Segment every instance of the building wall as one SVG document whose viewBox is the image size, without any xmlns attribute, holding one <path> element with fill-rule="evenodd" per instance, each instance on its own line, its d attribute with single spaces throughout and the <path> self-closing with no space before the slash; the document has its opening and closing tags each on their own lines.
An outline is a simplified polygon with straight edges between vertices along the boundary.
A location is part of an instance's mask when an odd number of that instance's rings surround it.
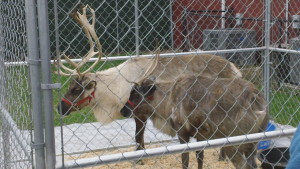
<svg viewBox="0 0 300 169">
<path fill-rule="evenodd" d="M 213 0 L 215 1 L 207 0 L 176 0 L 173 4 L 173 22 L 175 23 L 174 34 L 174 47 L 179 49 L 196 48 L 201 48 L 203 42 L 202 33 L 204 29 L 221 29 L 221 0 Z M 257 46 L 263 46 L 264 40 L 264 0 L 226 0 L 225 4 L 228 11 L 226 14 L 225 23 L 225 28 L 237 28 L 254 29 L 257 33 Z M 286 21 L 286 5 L 284 0 L 273 0 L 271 7 L 272 14 L 270 18 L 274 20 L 271 25 L 271 43 L 285 43 Z M 291 21 L 291 17 L 296 14 L 300 15 L 300 0 L 289 0 L 289 5 L 288 20 Z M 233 17 L 238 13 L 243 13 L 243 25 L 239 27 L 235 26 L 235 20 L 229 17 Z M 296 36 L 296 31 L 291 28 L 292 23 L 288 22 L 288 37 L 291 38 Z M 199 11 L 197 12 L 191 12 L 193 11 Z"/>
</svg>

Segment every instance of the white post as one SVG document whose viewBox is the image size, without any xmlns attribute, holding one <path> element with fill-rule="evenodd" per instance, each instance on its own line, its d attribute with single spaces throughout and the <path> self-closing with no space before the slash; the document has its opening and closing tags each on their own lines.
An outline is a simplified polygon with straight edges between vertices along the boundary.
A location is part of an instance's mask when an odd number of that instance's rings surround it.
<svg viewBox="0 0 300 169">
<path fill-rule="evenodd" d="M 287 46 L 288 42 L 288 29 L 289 25 L 288 27 L 289 22 L 288 24 L 289 14 L 289 10 L 288 12 L 289 8 L 289 0 L 286 0 L 285 7 L 285 18 L 286 22 L 285 23 L 285 33 L 284 31 L 285 37 L 285 46 Z"/>
<path fill-rule="evenodd" d="M 221 0 L 221 12 L 222 10 L 221 17 L 222 15 L 221 24 L 221 29 L 224 29 L 225 27 L 225 21 L 226 21 L 224 17 L 225 17 L 226 11 L 225 13 L 226 7 L 226 0 Z"/>
</svg>

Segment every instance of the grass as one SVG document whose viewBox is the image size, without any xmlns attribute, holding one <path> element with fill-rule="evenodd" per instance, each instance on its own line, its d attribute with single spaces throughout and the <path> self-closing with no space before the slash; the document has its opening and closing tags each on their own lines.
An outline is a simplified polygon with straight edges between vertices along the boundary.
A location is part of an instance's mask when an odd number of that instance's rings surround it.
<svg viewBox="0 0 300 169">
<path fill-rule="evenodd" d="M 22 129 L 31 128 L 32 124 L 30 113 L 31 109 L 31 101 L 29 80 L 28 73 L 28 66 L 15 66 L 13 67 L 7 67 L 7 91 L 9 95 L 7 102 L 6 109 L 10 112 L 17 123 Z M 288 124 L 296 127 L 300 121 L 300 102 L 299 89 L 293 89 L 285 87 L 281 87 L 280 90 L 272 90 L 271 95 L 271 102 L 269 106 L 270 113 L 273 119 L 277 122 L 281 124 Z M 72 112 L 69 116 L 62 118 L 61 117 L 56 108 L 60 101 L 60 93 L 63 94 L 66 92 L 71 79 L 71 77 L 63 77 L 63 76 L 59 78 L 57 74 L 52 74 L 53 83 L 61 83 L 62 85 L 61 90 L 54 90 L 53 94 L 54 124 L 58 127 L 61 123 L 64 125 L 76 123 L 83 123 L 96 122 L 92 111 L 88 108 L 83 109 L 79 112 Z M 108 62 L 99 63 L 95 68 L 95 70 L 104 70 L 114 66 L 117 66 L 124 61 L 112 61 Z M 92 63 L 88 63 L 89 66 Z"/>
<path fill-rule="evenodd" d="M 300 123 L 300 96 L 298 95 L 294 95 L 290 93 L 286 92 L 284 92 L 278 91 L 280 92 L 272 93 L 272 95 L 271 102 L 269 106 L 270 113 L 274 120 L 278 123 L 291 125 L 295 127 Z"/>
<path fill-rule="evenodd" d="M 276 121 L 277 123 L 291 125 L 295 127 L 299 124 L 300 120 L 300 96 L 296 94 L 294 94 L 298 92 L 292 89 L 283 87 L 279 90 L 272 90 L 271 95 L 271 102 L 269 106 L 269 111 L 272 117 L 272 119 Z M 64 120 L 64 124 L 80 123 L 95 122 L 97 122 L 96 121 L 90 109 L 85 109 L 81 111 L 73 113 Z M 60 119 L 57 113 L 56 118 L 56 119 Z M 57 121 L 56 124 L 58 124 Z"/>
<path fill-rule="evenodd" d="M 30 85 L 29 87 L 30 80 L 28 76 L 28 67 L 26 66 L 10 66 L 6 67 L 5 77 L 4 77 L 0 77 L 2 80 L 5 78 L 5 90 L 3 94 L 0 90 L 2 95 L 0 97 L 3 97 L 4 103 L 2 103 L 5 108 L 9 113 L 20 129 L 26 129 L 31 128 L 32 124 L 31 116 L 29 112 L 31 111 L 31 104 L 30 89 Z M 1 117 L 0 115 L 0 119 L 1 121 Z"/>
</svg>

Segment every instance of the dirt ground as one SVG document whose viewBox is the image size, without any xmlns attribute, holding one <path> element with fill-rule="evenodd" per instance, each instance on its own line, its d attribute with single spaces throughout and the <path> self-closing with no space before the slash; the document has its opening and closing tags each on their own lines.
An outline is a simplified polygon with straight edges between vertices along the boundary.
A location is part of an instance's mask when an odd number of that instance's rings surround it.
<svg viewBox="0 0 300 169">
<path fill-rule="evenodd" d="M 181 163 L 181 155 L 179 154 L 174 154 L 165 156 L 149 158 L 143 160 L 144 164 L 144 165 L 135 164 L 134 162 L 124 162 L 105 165 L 93 167 L 89 167 L 88 169 L 130 169 L 134 168 L 139 169 L 180 169 L 182 168 Z M 217 149 L 206 149 L 204 155 L 204 169 L 235 169 L 231 162 L 228 160 L 222 161 L 218 161 L 219 151 L 221 150 Z M 78 155 L 74 156 L 70 156 L 65 160 L 70 160 L 94 157 L 98 155 L 105 155 L 119 153 L 129 151 L 134 151 L 135 147 L 131 147 L 129 148 L 116 150 L 106 151 L 107 152 L 100 151 L 91 153 L 81 154 L 79 157 Z M 190 153 L 190 157 L 189 168 L 192 169 L 196 169 L 197 167 L 197 163 L 194 151 Z M 157 147 L 159 146 L 147 146 L 147 148 L 152 148 Z M 260 165 L 259 161 L 258 160 L 258 165 Z"/>
</svg>

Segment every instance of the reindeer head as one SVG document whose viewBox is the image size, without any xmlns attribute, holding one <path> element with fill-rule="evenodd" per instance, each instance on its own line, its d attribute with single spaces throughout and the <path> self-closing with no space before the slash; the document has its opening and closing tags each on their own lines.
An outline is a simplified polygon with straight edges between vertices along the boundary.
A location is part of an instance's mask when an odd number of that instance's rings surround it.
<svg viewBox="0 0 300 169">
<path fill-rule="evenodd" d="M 150 101 L 153 100 L 154 94 L 155 90 L 156 92 L 156 87 L 154 83 L 154 80 L 156 79 L 151 78 L 149 79 L 147 79 L 140 84 L 135 84 L 131 90 L 129 99 L 125 105 L 121 110 L 121 114 L 125 117 L 130 117 L 132 116 L 132 112 L 138 109 L 138 107 L 144 104 L 146 104 Z"/>
<path fill-rule="evenodd" d="M 55 73 L 60 75 L 67 76 L 73 76 L 73 79 L 71 83 L 67 92 L 61 102 L 61 108 L 59 107 L 62 111 L 62 115 L 67 115 L 74 111 L 79 110 L 84 107 L 88 105 L 95 96 L 96 84 L 97 84 L 93 77 L 96 76 L 92 73 L 88 73 L 100 62 L 102 55 L 102 47 L 98 38 L 95 31 L 95 14 L 94 10 L 88 6 L 81 6 L 82 14 L 78 12 L 74 11 L 71 13 L 71 17 L 81 26 L 85 34 L 89 41 L 90 50 L 84 57 L 80 63 L 76 63 L 72 61 L 69 57 L 63 54 L 64 58 L 67 63 L 76 68 L 72 69 L 64 65 L 60 57 L 56 62 L 55 60 L 55 65 L 57 69 Z M 94 55 L 98 56 L 97 60 L 86 70 L 84 72 L 80 72 L 80 68 L 90 60 Z M 87 17 L 87 8 L 92 15 L 92 22 L 91 25 Z M 98 47 L 98 51 L 94 51 L 95 45 L 97 49 Z"/>
<path fill-rule="evenodd" d="M 93 110 L 95 114 L 97 120 L 105 123 L 119 115 L 119 111 L 123 106 L 126 99 L 121 102 L 119 97 L 127 97 L 124 93 L 129 94 L 130 88 L 130 82 L 126 79 L 120 79 L 127 82 L 125 85 L 129 90 L 126 89 L 126 92 L 122 91 L 124 95 L 117 95 L 119 88 L 118 84 L 115 83 L 116 79 L 114 75 L 110 71 L 106 72 L 89 73 L 95 65 L 99 63 L 103 54 L 102 53 L 102 47 L 98 38 L 95 31 L 95 11 L 88 6 L 85 6 L 80 9 L 82 9 L 82 14 L 78 12 L 73 12 L 71 15 L 72 17 L 82 28 L 89 41 L 90 47 L 89 53 L 85 55 L 80 63 L 75 63 L 64 54 L 62 55 L 69 66 L 76 67 L 72 69 L 63 63 L 60 58 L 55 62 L 57 69 L 56 73 L 61 75 L 68 76 L 74 76 L 74 77 L 69 87 L 69 89 L 62 99 L 59 109 L 61 109 L 63 115 L 67 115 L 74 111 L 79 110 L 86 106 L 93 106 Z M 145 72 L 144 77 L 145 77 L 152 73 L 158 63 L 158 53 L 153 62 L 149 66 Z M 80 68 L 92 58 L 96 54 L 98 57 L 97 61 L 91 65 L 92 66 L 83 72 L 80 71 Z M 87 15 L 87 8 L 92 15 L 92 23 L 90 24 Z M 94 52 L 94 47 L 98 48 L 98 51 Z"/>
<path fill-rule="evenodd" d="M 81 77 L 77 77 L 72 80 L 71 82 L 68 90 L 61 102 L 61 110 L 63 115 L 69 115 L 71 112 L 79 110 L 88 105 L 89 105 L 93 98 L 94 100 L 95 98 L 95 94 L 96 86 L 97 82 L 89 78 L 88 74 Z"/>
</svg>

